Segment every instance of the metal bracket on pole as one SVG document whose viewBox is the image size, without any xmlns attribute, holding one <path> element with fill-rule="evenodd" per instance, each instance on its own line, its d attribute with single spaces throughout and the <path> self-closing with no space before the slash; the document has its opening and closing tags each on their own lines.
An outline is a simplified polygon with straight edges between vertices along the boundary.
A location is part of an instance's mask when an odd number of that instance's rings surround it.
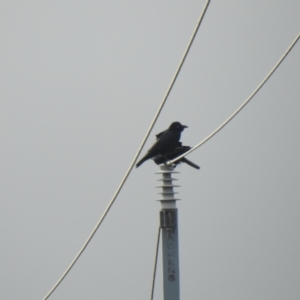
<svg viewBox="0 0 300 300">
<path fill-rule="evenodd" d="M 165 209 L 160 211 L 160 224 L 161 228 L 166 228 L 166 230 L 172 230 L 175 228 L 176 228 L 177 223 L 176 216 L 176 210 L 174 209 Z"/>
</svg>

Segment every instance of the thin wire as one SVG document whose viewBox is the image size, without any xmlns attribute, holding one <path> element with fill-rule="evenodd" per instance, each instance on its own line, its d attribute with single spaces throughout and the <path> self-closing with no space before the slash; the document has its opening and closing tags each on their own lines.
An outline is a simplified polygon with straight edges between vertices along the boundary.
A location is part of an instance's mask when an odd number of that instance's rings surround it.
<svg viewBox="0 0 300 300">
<path fill-rule="evenodd" d="M 186 49 L 179 65 L 174 76 L 161 104 L 160 105 L 156 114 L 151 124 L 145 137 L 144 142 L 140 148 L 137 156 L 138 156 L 142 149 L 144 145 L 154 126 L 155 122 L 156 122 L 165 103 L 177 78 L 180 71 L 187 56 L 201 24 L 208 7 L 210 3 L 210 0 L 207 0 L 207 1 L 204 7 L 197 24 L 195 28 L 191 38 Z"/>
<path fill-rule="evenodd" d="M 158 232 L 156 247 L 156 250 L 154 266 L 153 276 L 152 283 L 151 297 L 150 300 L 153 300 L 155 284 L 156 272 L 157 268 L 158 254 L 159 250 L 160 236 L 161 232 L 161 228 L 159 225 Z"/>
<path fill-rule="evenodd" d="M 214 131 L 207 137 L 202 141 L 192 148 L 192 149 L 172 160 L 167 162 L 167 165 L 173 164 L 175 162 L 179 160 L 183 157 L 189 154 L 201 146 L 214 136 L 217 133 L 235 117 L 250 101 L 262 87 L 267 81 L 279 66 L 292 49 L 298 41 L 300 37 L 300 34 L 299 34 L 276 64 L 273 68 L 265 78 L 254 91 L 234 113 L 226 120 Z"/>
<path fill-rule="evenodd" d="M 201 14 L 198 22 L 194 31 L 187 47 L 185 51 L 182 59 L 173 78 L 165 96 L 164 97 L 160 106 L 139 148 L 130 166 L 115 193 L 109 203 L 103 214 L 88 238 L 76 256 L 60 278 L 55 284 L 52 288 L 42 300 L 47 300 L 49 297 L 56 289 L 70 271 L 81 255 L 82 254 L 93 237 L 103 221 L 113 204 L 121 190 L 129 175 L 132 170 L 137 159 L 144 146 L 157 119 L 166 101 L 177 78 L 180 71 L 189 51 L 197 33 L 207 9 L 207 8 L 211 0 L 208 0 Z"/>
</svg>

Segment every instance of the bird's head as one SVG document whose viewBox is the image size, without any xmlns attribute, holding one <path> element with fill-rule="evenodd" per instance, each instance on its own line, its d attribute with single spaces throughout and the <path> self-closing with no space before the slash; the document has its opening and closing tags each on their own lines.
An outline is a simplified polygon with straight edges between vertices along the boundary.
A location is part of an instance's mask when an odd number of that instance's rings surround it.
<svg viewBox="0 0 300 300">
<path fill-rule="evenodd" d="M 183 125 L 179 122 L 174 122 L 170 125 L 169 129 L 173 131 L 180 132 L 181 132 L 185 129 L 183 128 L 188 128 L 188 126 Z"/>
</svg>

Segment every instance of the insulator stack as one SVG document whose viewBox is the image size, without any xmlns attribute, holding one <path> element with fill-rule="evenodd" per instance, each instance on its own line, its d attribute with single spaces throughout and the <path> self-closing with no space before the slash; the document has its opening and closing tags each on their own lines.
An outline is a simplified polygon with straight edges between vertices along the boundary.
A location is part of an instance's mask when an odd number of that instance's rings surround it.
<svg viewBox="0 0 300 300">
<path fill-rule="evenodd" d="M 160 171 L 155 174 L 160 174 L 162 175 L 162 179 L 157 180 L 161 181 L 161 185 L 157 186 L 157 188 L 162 188 L 162 192 L 158 194 L 160 194 L 162 198 L 157 201 L 161 201 L 162 209 L 175 208 L 176 208 L 176 201 L 181 199 L 176 198 L 174 194 L 178 194 L 178 192 L 174 192 L 173 188 L 177 187 L 181 187 L 178 185 L 174 185 L 172 182 L 178 180 L 174 178 L 173 179 L 172 174 L 179 173 L 174 171 L 174 166 L 162 165 L 160 165 L 160 167 L 161 171 Z"/>
</svg>

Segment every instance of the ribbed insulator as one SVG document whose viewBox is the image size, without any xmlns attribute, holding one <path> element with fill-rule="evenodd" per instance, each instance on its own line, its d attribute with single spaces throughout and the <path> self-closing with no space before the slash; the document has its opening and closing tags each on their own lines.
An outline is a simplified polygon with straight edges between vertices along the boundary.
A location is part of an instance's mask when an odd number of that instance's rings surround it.
<svg viewBox="0 0 300 300">
<path fill-rule="evenodd" d="M 172 177 L 172 174 L 179 173 L 174 171 L 174 166 L 160 165 L 160 167 L 161 171 L 160 171 L 155 174 L 160 174 L 162 175 L 162 179 L 157 180 L 161 181 L 161 185 L 155 187 L 157 188 L 161 188 L 162 190 L 161 194 L 162 198 L 157 200 L 160 201 L 174 201 L 179 200 L 181 199 L 175 198 L 175 194 L 179 194 L 176 192 L 174 192 L 173 188 L 175 187 L 179 187 L 179 185 L 175 185 L 174 186 L 173 181 L 178 180 Z"/>
</svg>

